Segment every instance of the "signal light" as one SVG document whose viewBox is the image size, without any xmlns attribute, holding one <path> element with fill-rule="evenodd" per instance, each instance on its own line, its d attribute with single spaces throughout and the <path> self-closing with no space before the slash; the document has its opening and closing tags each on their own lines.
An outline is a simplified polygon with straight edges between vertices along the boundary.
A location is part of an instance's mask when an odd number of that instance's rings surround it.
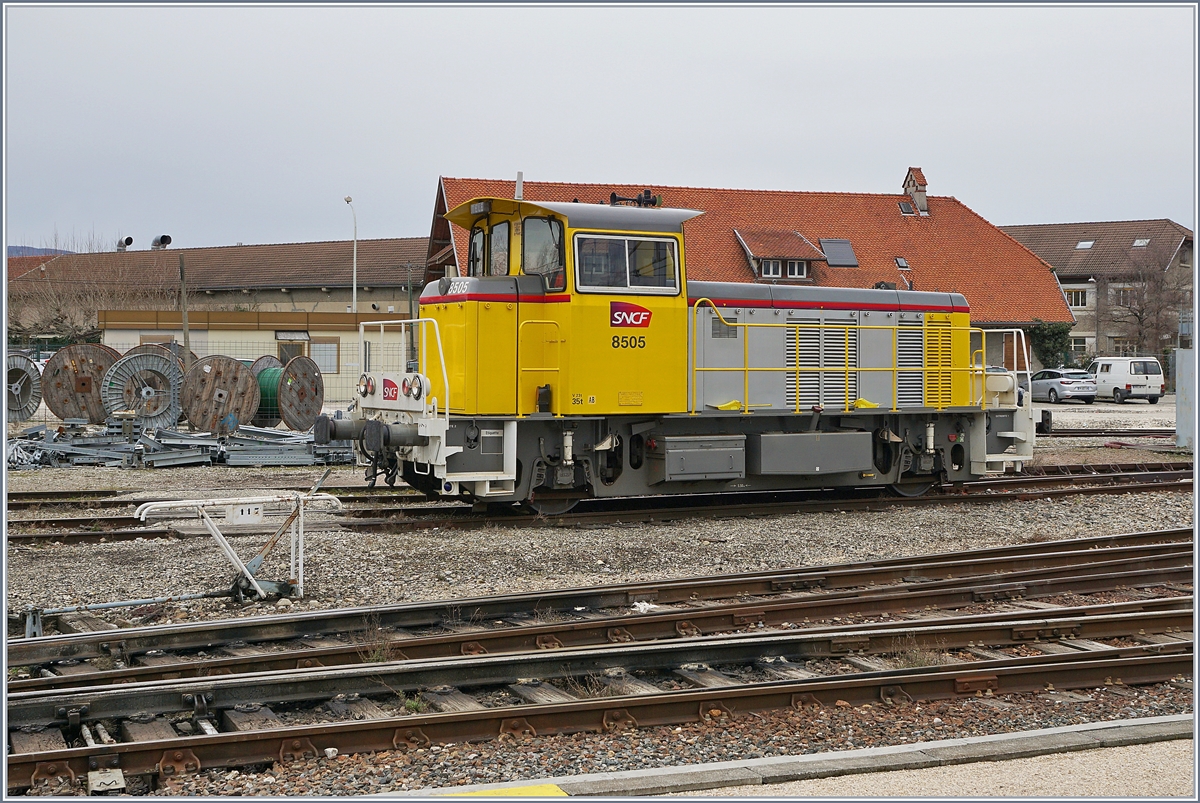
<svg viewBox="0 0 1200 803">
<path fill-rule="evenodd" d="M 412 387 L 408 378 L 407 377 L 402 380 L 401 387 L 402 392 L 405 397 L 411 397 L 412 393 Z"/>
</svg>

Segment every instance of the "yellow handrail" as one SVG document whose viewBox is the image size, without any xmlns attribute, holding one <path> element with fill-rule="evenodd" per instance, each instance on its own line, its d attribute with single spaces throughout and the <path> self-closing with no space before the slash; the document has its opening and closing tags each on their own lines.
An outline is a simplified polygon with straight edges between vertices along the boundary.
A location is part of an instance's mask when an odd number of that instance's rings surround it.
<svg viewBox="0 0 1200 803">
<path fill-rule="evenodd" d="M 904 328 L 899 325 L 788 322 L 784 323 L 759 323 L 732 321 L 725 318 L 710 298 L 700 298 L 692 306 L 692 399 L 690 414 L 699 414 L 698 393 L 698 373 L 742 373 L 743 397 L 739 405 L 743 414 L 749 414 L 752 408 L 749 391 L 749 372 L 784 372 L 794 375 L 796 384 L 795 412 L 800 413 L 800 379 L 802 373 L 841 372 L 844 377 L 844 411 L 849 412 L 854 402 L 850 397 L 850 375 L 886 371 L 892 374 L 892 411 L 899 411 L 898 382 L 900 372 L 922 374 L 922 396 L 929 396 L 928 381 L 931 373 L 943 375 L 968 374 L 969 405 L 987 409 L 986 395 L 986 331 L 978 327 L 947 324 L 937 326 L 937 330 L 951 334 L 965 332 L 970 336 L 979 333 L 982 348 L 969 352 L 968 365 L 964 367 L 950 366 L 929 367 L 928 360 L 929 319 L 924 319 L 919 330 L 922 337 L 922 363 L 920 367 L 899 367 L 898 334 Z M 747 330 L 743 339 L 743 366 L 703 367 L 698 366 L 699 311 L 703 305 L 709 306 L 723 325 Z M 794 328 L 795 364 L 778 367 L 749 367 L 749 331 L 753 328 L 774 328 L 789 327 Z M 845 365 L 840 367 L 809 367 L 800 365 L 800 332 L 801 328 L 821 330 L 843 330 Z M 892 332 L 892 363 L 890 367 L 863 367 L 850 365 L 850 330 L 884 330 Z M 1024 332 L 1018 329 L 993 331 L 1014 334 L 1014 351 L 1025 348 Z M 938 391 L 933 408 L 940 410 L 949 407 L 950 395 Z M 979 383 L 979 394 L 975 390 L 977 379 Z"/>
</svg>

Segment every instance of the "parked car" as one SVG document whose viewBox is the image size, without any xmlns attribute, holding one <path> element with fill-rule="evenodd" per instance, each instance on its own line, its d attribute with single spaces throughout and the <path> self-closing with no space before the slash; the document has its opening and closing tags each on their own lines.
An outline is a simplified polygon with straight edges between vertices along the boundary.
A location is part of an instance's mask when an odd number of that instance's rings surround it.
<svg viewBox="0 0 1200 803">
<path fill-rule="evenodd" d="M 1161 366 L 1157 359 L 1152 357 L 1105 357 L 1094 360 L 1087 371 L 1095 378 L 1097 395 L 1102 398 L 1111 398 L 1117 403 L 1122 403 L 1131 398 L 1144 398 L 1151 404 L 1156 404 L 1161 396 L 1166 393 L 1166 385 Z"/>
<path fill-rule="evenodd" d="M 1032 376 L 1032 398 L 1036 401 L 1047 401 L 1054 404 L 1071 399 L 1077 399 L 1089 404 L 1094 402 L 1097 390 L 1093 376 L 1084 370 L 1059 368 L 1059 369 L 1043 369 Z"/>
</svg>

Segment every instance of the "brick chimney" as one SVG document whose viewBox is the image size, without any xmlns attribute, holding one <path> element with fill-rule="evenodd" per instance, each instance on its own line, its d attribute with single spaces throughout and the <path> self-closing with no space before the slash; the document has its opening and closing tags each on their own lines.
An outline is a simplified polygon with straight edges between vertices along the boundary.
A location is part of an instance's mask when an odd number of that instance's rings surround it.
<svg viewBox="0 0 1200 803">
<path fill-rule="evenodd" d="M 926 195 L 927 185 L 921 167 L 910 167 L 903 184 L 903 189 L 912 198 L 914 206 L 921 216 L 929 216 Z"/>
</svg>

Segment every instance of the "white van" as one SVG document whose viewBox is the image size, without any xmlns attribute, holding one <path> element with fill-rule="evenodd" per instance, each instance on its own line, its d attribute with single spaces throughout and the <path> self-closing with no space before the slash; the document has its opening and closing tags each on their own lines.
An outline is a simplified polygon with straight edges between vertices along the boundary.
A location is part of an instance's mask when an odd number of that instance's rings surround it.
<svg viewBox="0 0 1200 803">
<path fill-rule="evenodd" d="M 1096 378 L 1096 398 L 1109 398 L 1118 403 L 1122 403 L 1129 398 L 1144 398 L 1151 404 L 1156 404 L 1167 388 L 1161 366 L 1157 359 L 1152 357 L 1105 357 L 1094 360 L 1087 372 Z"/>
</svg>

